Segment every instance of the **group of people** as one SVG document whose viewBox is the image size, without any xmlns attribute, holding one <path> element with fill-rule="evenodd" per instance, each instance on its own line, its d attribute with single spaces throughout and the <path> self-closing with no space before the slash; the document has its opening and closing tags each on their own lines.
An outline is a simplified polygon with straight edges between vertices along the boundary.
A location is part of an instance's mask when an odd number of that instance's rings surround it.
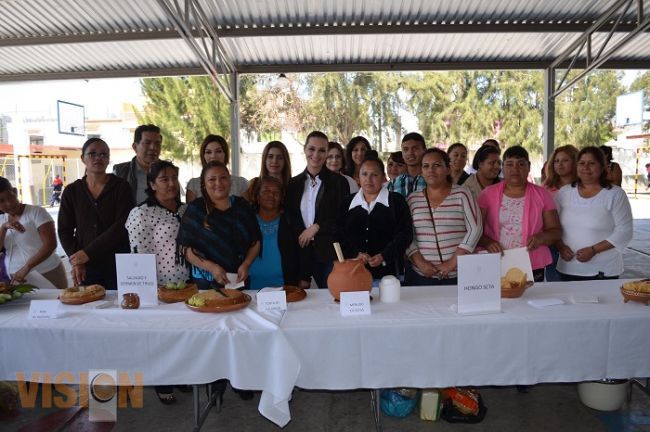
<svg viewBox="0 0 650 432">
<path fill-rule="evenodd" d="M 390 154 L 386 168 L 365 137 L 354 137 L 344 148 L 319 131 L 310 132 L 304 143 L 306 170 L 292 177 L 290 158 L 285 144 L 273 140 L 264 147 L 259 176 L 249 181 L 228 172 L 229 146 L 223 137 L 209 134 L 200 146 L 202 173 L 187 184 L 186 204 L 182 200 L 178 166 L 160 158 L 162 139 L 159 127 L 144 124 L 136 129 L 133 142 L 135 155 L 131 161 L 115 165 L 112 173 L 106 172 L 110 159 L 110 146 L 100 138 L 87 139 L 80 152 L 86 175 L 65 187 L 58 218 L 58 236 L 71 264 L 73 284 L 98 284 L 116 290 L 115 253 L 147 253 L 156 255 L 158 284 L 193 280 L 202 288 L 221 287 L 230 282 L 245 282 L 248 289 L 286 285 L 325 288 L 336 256 L 333 242 L 340 242 L 345 258 L 363 260 L 376 282 L 387 274 L 404 278 L 405 285 L 456 285 L 458 256 L 483 250 L 494 253 L 523 246 L 528 250 L 535 280 L 579 280 L 618 277 L 623 271 L 622 251 L 632 238 L 632 215 L 626 193 L 610 181 L 607 157 L 598 147 L 557 147 L 548 162 L 543 186 L 529 181 L 530 163 L 528 152 L 521 146 L 511 146 L 502 153 L 497 140 L 487 140 L 475 153 L 467 173 L 468 148 L 456 142 L 446 150 L 428 147 L 419 132 L 404 135 L 400 152 Z M 21 282 L 34 270 L 59 289 L 68 285 L 62 261 L 56 254 L 55 222 L 43 208 L 21 203 L 9 181 L 0 177 L 0 245 L 5 250 L 8 269 L 14 282 Z M 162 402 L 174 402 L 171 390 L 157 389 Z"/>
</svg>

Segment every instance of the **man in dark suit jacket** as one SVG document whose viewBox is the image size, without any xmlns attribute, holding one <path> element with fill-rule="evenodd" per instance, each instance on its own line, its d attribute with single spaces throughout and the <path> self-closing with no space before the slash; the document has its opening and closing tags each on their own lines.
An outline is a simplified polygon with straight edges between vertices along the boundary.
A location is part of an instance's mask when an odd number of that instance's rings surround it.
<svg viewBox="0 0 650 432">
<path fill-rule="evenodd" d="M 297 241 L 301 243 L 300 236 L 309 229 L 316 232 L 312 238 L 303 243 L 299 253 L 301 287 L 309 287 L 309 279 L 313 276 L 318 288 L 327 288 L 327 277 L 331 271 L 336 256 L 333 244 L 337 213 L 342 201 L 350 192 L 347 180 L 342 176 L 327 169 L 324 165 L 327 152 L 328 138 L 321 132 L 315 131 L 308 135 L 305 146 L 305 151 L 308 161 L 308 166 L 302 173 L 292 178 L 288 183 L 285 199 L 285 210 Z M 301 205 L 304 209 L 303 195 L 309 194 L 309 187 L 317 188 L 313 224 L 306 226 L 305 221 L 307 217 L 301 210 Z M 318 159 L 313 158 L 311 154 L 318 154 Z"/>
</svg>

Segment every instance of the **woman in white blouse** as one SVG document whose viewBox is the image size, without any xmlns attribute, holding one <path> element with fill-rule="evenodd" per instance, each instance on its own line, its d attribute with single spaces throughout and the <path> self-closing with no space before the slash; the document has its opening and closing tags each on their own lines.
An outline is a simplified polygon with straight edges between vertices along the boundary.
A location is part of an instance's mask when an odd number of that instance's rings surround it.
<svg viewBox="0 0 650 432">
<path fill-rule="evenodd" d="M 189 271 L 187 267 L 179 262 L 176 252 L 176 239 L 180 225 L 180 220 L 187 206 L 179 201 L 180 186 L 178 179 L 178 168 L 169 161 L 159 161 L 151 165 L 147 178 L 148 186 L 147 192 L 149 198 L 141 205 L 132 209 L 126 223 L 131 249 L 135 253 L 143 253 L 156 254 L 158 284 L 185 282 L 189 277 Z"/>
<path fill-rule="evenodd" d="M 611 184 L 607 179 L 607 169 L 604 154 L 596 147 L 586 147 L 579 152 L 577 166 L 577 181 L 560 189 L 555 198 L 563 231 L 562 240 L 557 244 L 560 255 L 557 268 L 563 281 L 619 278 L 624 269 L 622 252 L 633 237 L 633 219 L 629 202 L 625 192 L 619 187 Z"/>
</svg>

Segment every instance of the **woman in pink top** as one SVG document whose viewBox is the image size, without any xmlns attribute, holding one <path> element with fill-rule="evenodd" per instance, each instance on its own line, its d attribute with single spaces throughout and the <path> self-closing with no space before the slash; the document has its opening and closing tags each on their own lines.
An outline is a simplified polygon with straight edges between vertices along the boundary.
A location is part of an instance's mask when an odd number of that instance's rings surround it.
<svg viewBox="0 0 650 432">
<path fill-rule="evenodd" d="M 514 146 L 507 149 L 503 155 L 504 181 L 485 188 L 477 200 L 483 217 L 484 232 L 479 244 L 492 253 L 501 253 L 503 250 L 524 247 L 528 248 L 535 281 L 544 281 L 544 267 L 552 262 L 548 246 L 554 243 L 561 238 L 561 229 L 554 201 L 543 187 L 532 184 L 527 180 L 530 169 L 530 163 L 527 151 L 522 146 Z"/>
</svg>

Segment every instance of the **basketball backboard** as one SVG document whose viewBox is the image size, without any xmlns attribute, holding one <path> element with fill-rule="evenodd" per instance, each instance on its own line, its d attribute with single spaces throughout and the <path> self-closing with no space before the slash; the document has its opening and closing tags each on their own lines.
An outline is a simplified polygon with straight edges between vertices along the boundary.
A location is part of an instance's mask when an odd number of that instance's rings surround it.
<svg viewBox="0 0 650 432">
<path fill-rule="evenodd" d="M 85 107 L 74 103 L 57 100 L 57 108 L 58 128 L 59 134 L 64 134 L 84 136 L 85 134 Z"/>
</svg>

